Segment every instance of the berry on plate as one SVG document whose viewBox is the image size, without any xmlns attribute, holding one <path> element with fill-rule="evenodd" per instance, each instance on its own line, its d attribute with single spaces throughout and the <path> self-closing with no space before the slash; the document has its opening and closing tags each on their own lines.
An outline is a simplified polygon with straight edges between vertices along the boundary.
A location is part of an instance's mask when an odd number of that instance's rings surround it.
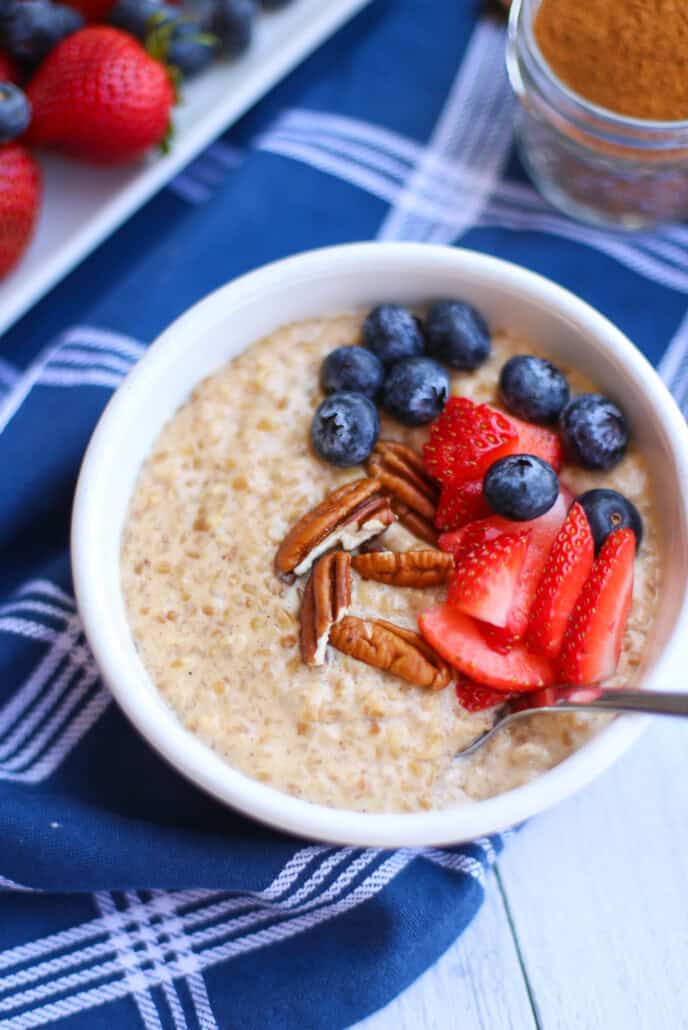
<svg viewBox="0 0 688 1030">
<path fill-rule="evenodd" d="M 437 362 L 431 358 L 420 356 L 403 359 L 395 363 L 387 373 L 382 392 L 382 405 L 387 413 L 405 425 L 412 426 L 422 425 L 435 420 L 445 406 L 449 392 L 449 378 L 445 369 Z"/>
<path fill-rule="evenodd" d="M 354 345 L 339 347 L 327 355 L 321 367 L 320 378 L 322 388 L 327 393 L 346 391 L 361 393 L 373 399 L 377 397 L 384 379 L 384 368 L 378 357 L 371 351 L 363 347 Z"/>
<path fill-rule="evenodd" d="M 424 611 L 418 619 L 421 632 L 434 649 L 448 662 L 471 680 L 504 691 L 519 691 L 552 685 L 555 681 L 553 665 L 547 658 L 530 654 L 522 643 L 516 644 L 505 654 L 500 654 L 489 647 L 476 621 L 451 605 L 443 604 Z"/>
<path fill-rule="evenodd" d="M 154 27 L 160 27 L 166 23 L 175 23 L 179 17 L 179 11 L 169 4 L 158 0 L 118 0 L 112 9 L 110 15 L 110 23 L 115 26 L 133 35 L 142 42 L 146 40 L 147 36 Z"/>
<path fill-rule="evenodd" d="M 528 531 L 500 535 L 494 538 L 473 537 L 456 558 L 456 569 L 448 591 L 448 603 L 479 620 L 500 627 L 505 627 L 512 609 L 528 544 Z"/>
<path fill-rule="evenodd" d="M 557 667 L 560 681 L 574 685 L 598 683 L 614 674 L 620 657 L 625 627 L 632 603 L 633 583 L 633 565 L 636 549 L 636 539 L 632 529 L 624 528 L 615 531 L 607 538 L 584 585 L 569 621 Z"/>
<path fill-rule="evenodd" d="M 633 503 L 617 491 L 604 488 L 598 488 L 586 492 L 577 499 L 585 510 L 595 543 L 595 548 L 598 553 L 608 535 L 615 530 L 628 527 L 636 534 L 636 549 L 640 548 L 643 535 L 643 525 L 639 511 Z"/>
<path fill-rule="evenodd" d="M 176 69 L 186 79 L 198 74 L 209 66 L 214 59 L 217 49 L 217 38 L 213 35 L 202 32 L 199 26 L 191 21 L 179 20 L 166 32 L 164 26 L 161 32 L 161 58 L 172 68 Z"/>
<path fill-rule="evenodd" d="M 503 704 L 513 696 L 511 693 L 490 688 L 473 682 L 464 677 L 460 677 L 455 684 L 455 689 L 458 701 L 464 709 L 472 713 L 481 711 Z"/>
<path fill-rule="evenodd" d="M 562 412 L 560 419 L 560 429 L 566 452 L 570 459 L 586 468 L 595 469 L 609 469 L 618 463 L 625 455 L 629 439 L 628 427 L 623 412 L 608 398 L 595 394 L 583 394 L 573 399 Z"/>
<path fill-rule="evenodd" d="M 31 116 L 31 108 L 25 93 L 17 86 L 10 82 L 0 82 L 0 143 L 4 143 L 17 138 L 25 131 L 29 124 Z"/>
<path fill-rule="evenodd" d="M 559 494 L 559 481 L 553 468 L 544 461 L 530 454 L 515 454 L 500 459 L 490 466 L 485 476 L 483 486 L 485 498 L 494 513 L 515 521 L 522 522 L 534 519 L 542 515 L 552 507 Z"/>
<path fill-rule="evenodd" d="M 428 312 L 425 323 L 428 352 L 438 360 L 456 369 L 469 371 L 478 368 L 489 356 L 491 348 L 491 340 L 489 328 L 483 316 L 469 304 L 455 300 L 442 300 L 435 303 Z"/>
<path fill-rule="evenodd" d="M 215 0 L 215 14 L 213 19 L 212 30 L 219 40 L 220 52 L 226 56 L 235 57 L 245 52 L 252 42 L 255 23 L 258 12 L 256 0 Z"/>
<path fill-rule="evenodd" d="M 115 164 L 136 158 L 155 145 L 162 143 L 169 131 L 170 114 L 174 101 L 174 89 L 167 69 L 149 55 L 133 37 L 117 29 L 105 26 L 92 26 L 73 34 L 58 45 L 41 66 L 27 89 L 34 115 L 26 138 L 32 143 L 53 147 L 73 156 L 100 164 Z"/>
<path fill-rule="evenodd" d="M 574 503 L 554 542 L 537 589 L 531 611 L 527 637 L 528 646 L 533 652 L 554 658 L 559 654 L 569 619 L 582 589 L 591 571 L 594 558 L 594 544 L 592 532 L 585 512 L 580 503 Z"/>
<path fill-rule="evenodd" d="M 538 423 L 555 423 L 569 399 L 570 393 L 568 383 L 561 371 L 548 361 L 532 355 L 516 355 L 508 360 L 500 371 L 499 386 L 501 399 L 509 411 L 523 420 Z"/>
<path fill-rule="evenodd" d="M 37 164 L 28 150 L 20 144 L 12 142 L 0 145 L 0 277 L 6 275 L 15 265 L 23 253 L 32 237 L 40 207 L 42 190 L 40 172 Z"/>
<path fill-rule="evenodd" d="M 471 522 L 485 518 L 491 514 L 491 510 L 484 496 L 482 478 L 458 483 L 448 483 L 442 486 L 434 520 L 436 528 L 446 531 L 460 528 Z"/>
<path fill-rule="evenodd" d="M 311 428 L 311 439 L 315 450 L 320 457 L 332 464 L 343 467 L 359 464 L 367 459 L 377 441 L 379 433 L 379 418 L 377 409 L 370 399 L 358 393 L 341 392 L 331 394 L 320 404 L 313 417 Z"/>
<path fill-rule="evenodd" d="M 518 433 L 512 422 L 507 416 L 486 404 L 476 404 L 467 398 L 450 397 L 443 411 L 430 428 L 430 437 L 423 450 L 425 467 L 431 476 L 443 483 L 463 482 L 482 477 L 492 463 L 499 458 L 514 451 L 518 441 Z"/>
<path fill-rule="evenodd" d="M 9 7 L 6 13 L 0 13 L 0 36 L 4 50 L 15 60 L 33 65 L 43 60 L 55 47 L 59 42 L 83 26 L 83 18 L 71 7 L 45 0 L 26 0 Z"/>
<path fill-rule="evenodd" d="M 367 316 L 363 324 L 362 333 L 365 346 L 374 352 L 387 369 L 404 358 L 419 356 L 424 353 L 424 342 L 422 332 L 418 321 L 408 309 L 396 304 L 383 304 L 374 308 Z"/>
</svg>

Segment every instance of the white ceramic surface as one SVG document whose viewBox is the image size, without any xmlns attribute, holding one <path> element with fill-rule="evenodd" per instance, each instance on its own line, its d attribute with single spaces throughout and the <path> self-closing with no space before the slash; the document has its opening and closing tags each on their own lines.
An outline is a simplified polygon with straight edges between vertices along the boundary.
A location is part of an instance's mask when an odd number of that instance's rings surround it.
<svg viewBox="0 0 688 1030">
<path fill-rule="evenodd" d="M 156 151 L 140 162 L 112 168 L 99 168 L 46 153 L 39 155 L 44 178 L 44 201 L 37 232 L 21 263 L 12 274 L 0 282 L 0 334 L 5 330 L 214 139 L 243 114 L 279 80 L 370 0 L 296 0 L 283 10 L 262 14 L 258 21 L 255 38 L 249 51 L 235 62 L 218 61 L 211 69 L 182 87 L 182 102 L 175 108 L 173 119 L 175 132 L 172 149 L 166 156 Z"/>
<path fill-rule="evenodd" d="M 465 250 L 421 244 L 353 244 L 306 253 L 259 269 L 218 290 L 178 319 L 152 346 L 111 400 L 97 427 L 84 460 L 76 494 L 72 532 L 72 558 L 76 596 L 87 635 L 105 679 L 122 708 L 146 739 L 183 774 L 218 798 L 260 820 L 300 835 L 359 845 L 412 846 L 459 842 L 501 830 L 553 805 L 591 781 L 629 747 L 646 725 L 645 718 L 623 716 L 563 763 L 531 783 L 491 799 L 450 810 L 413 814 L 365 814 L 328 808 L 290 797 L 236 772 L 184 728 L 156 690 L 140 662 L 129 631 L 119 580 L 119 541 L 126 510 L 138 470 L 159 431 L 197 381 L 256 340 L 288 321 L 366 307 L 387 299 L 413 304 L 446 295 L 463 297 L 481 309 L 492 325 L 509 327 L 545 347 L 552 356 L 577 365 L 623 406 L 653 471 L 662 531 L 668 554 L 657 617 L 644 668 L 643 685 L 669 688 L 682 682 L 688 646 L 688 430 L 671 396 L 647 361 L 617 328 L 573 295 L 545 279 L 509 263 Z"/>
</svg>

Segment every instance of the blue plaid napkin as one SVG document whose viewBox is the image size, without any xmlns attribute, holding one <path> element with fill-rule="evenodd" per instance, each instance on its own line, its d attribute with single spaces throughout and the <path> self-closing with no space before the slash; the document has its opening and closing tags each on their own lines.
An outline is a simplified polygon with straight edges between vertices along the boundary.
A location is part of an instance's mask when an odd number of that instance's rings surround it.
<svg viewBox="0 0 688 1030">
<path fill-rule="evenodd" d="M 679 225 L 643 235 L 614 234 L 576 224 L 549 208 L 527 183 L 513 153 L 512 101 L 503 70 L 503 28 L 479 15 L 476 2 L 377 0 L 227 135 L 209 149 L 3 338 L 0 364 L 0 549 L 0 1027 L 9 1030 L 58 1025 L 68 1030 L 143 1028 L 273 1030 L 345 1027 L 385 1003 L 423 971 L 463 931 L 482 901 L 486 866 L 500 849 L 501 840 L 480 840 L 467 847 L 417 852 L 323 847 L 299 842 L 252 823 L 203 796 L 159 760 L 125 722 L 100 682 L 73 604 L 67 549 L 68 522 L 75 479 L 87 439 L 107 399 L 151 339 L 191 303 L 237 274 L 268 260 L 308 247 L 371 238 L 460 243 L 521 262 L 574 289 L 616 321 L 660 367 L 681 402 L 688 399 L 688 228 Z"/>
</svg>

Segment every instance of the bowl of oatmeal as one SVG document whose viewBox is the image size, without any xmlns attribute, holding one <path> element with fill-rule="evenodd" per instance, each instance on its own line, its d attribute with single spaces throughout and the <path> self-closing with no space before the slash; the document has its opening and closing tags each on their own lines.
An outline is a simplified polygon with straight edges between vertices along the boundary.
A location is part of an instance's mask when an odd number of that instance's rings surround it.
<svg viewBox="0 0 688 1030">
<path fill-rule="evenodd" d="M 458 502 L 422 466 L 424 447 L 434 440 L 426 411 L 418 415 L 401 382 L 382 408 L 353 405 L 353 451 L 341 458 L 335 441 L 313 429 L 325 425 L 323 363 L 337 348 L 360 344 L 370 310 L 389 302 L 428 322 L 438 298 L 458 298 L 485 317 L 491 344 L 471 370 L 448 367 L 442 374 L 461 418 L 487 412 L 508 441 L 522 421 L 500 412 L 500 371 L 519 354 L 550 360 L 564 373 L 572 395 L 611 397 L 627 419 L 630 443 L 604 471 L 549 454 L 551 430 L 539 430 L 537 443 L 510 443 L 498 453 L 540 452 L 561 472 L 561 493 L 531 525 L 539 525 L 594 489 L 622 493 L 642 521 L 630 610 L 612 683 L 678 688 L 688 614 L 688 434 L 682 416 L 651 366 L 616 327 L 569 292 L 517 266 L 471 251 L 414 244 L 356 244 L 307 253 L 255 271 L 215 292 L 182 316 L 155 342 L 111 400 L 96 429 L 82 466 L 74 507 L 72 555 L 76 594 L 85 630 L 105 680 L 130 720 L 156 750 L 202 789 L 250 816 L 298 835 L 358 845 L 415 846 L 464 841 L 508 827 L 575 792 L 599 774 L 635 740 L 647 721 L 635 716 L 536 715 L 505 731 L 473 756 L 458 760 L 453 755 L 490 724 L 495 708 L 475 704 L 465 681 L 482 677 L 483 643 L 466 637 L 467 616 L 457 616 L 462 645 L 446 654 L 433 612 L 446 612 L 448 565 L 460 562 L 450 515 Z M 526 661 L 530 687 L 548 686 L 564 667 L 570 679 L 582 668 L 577 653 L 562 668 L 544 657 L 552 634 L 548 628 L 540 648 L 491 640 L 485 690 L 508 691 L 516 662 Z M 536 533 L 519 520 L 497 546 L 520 562 Z M 457 603 L 472 614 L 485 597 L 464 591 Z M 495 632 L 510 630 L 505 615 Z"/>
</svg>

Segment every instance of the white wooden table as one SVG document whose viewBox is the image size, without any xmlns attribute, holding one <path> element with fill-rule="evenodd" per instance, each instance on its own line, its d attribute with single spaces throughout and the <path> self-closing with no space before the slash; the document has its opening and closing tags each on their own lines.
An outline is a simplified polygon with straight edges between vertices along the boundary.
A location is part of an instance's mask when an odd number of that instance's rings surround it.
<svg viewBox="0 0 688 1030">
<path fill-rule="evenodd" d="M 489 879 L 484 906 L 469 928 L 441 960 L 387 1007 L 357 1025 L 356 1030 L 620 1030 L 688 1030 L 688 724 L 658 719 L 630 752 L 597 782 L 574 798 L 534 820 L 510 840 Z"/>
</svg>

